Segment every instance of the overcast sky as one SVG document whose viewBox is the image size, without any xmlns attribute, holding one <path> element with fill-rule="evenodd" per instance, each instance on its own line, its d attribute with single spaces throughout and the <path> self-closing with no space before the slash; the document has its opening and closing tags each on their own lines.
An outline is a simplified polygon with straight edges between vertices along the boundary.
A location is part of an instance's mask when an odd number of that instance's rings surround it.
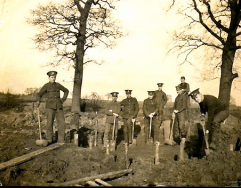
<svg viewBox="0 0 241 188">
<path fill-rule="evenodd" d="M 202 67 L 194 67 L 186 65 L 182 66 L 177 66 L 182 62 L 175 55 L 165 56 L 167 51 L 167 46 L 170 42 L 168 32 L 174 30 L 180 21 L 179 17 L 175 15 L 171 12 L 166 14 L 164 9 L 169 0 L 125 0 L 119 3 L 115 14 L 121 21 L 125 29 L 129 32 L 129 36 L 120 39 L 117 46 L 113 49 L 102 49 L 94 50 L 90 55 L 100 60 L 106 61 L 103 65 L 89 64 L 84 67 L 84 74 L 82 92 L 82 96 L 89 95 L 93 92 L 97 92 L 101 96 L 113 91 L 119 91 L 119 100 L 125 98 L 125 89 L 133 89 L 132 95 L 141 101 L 147 98 L 147 90 L 157 90 L 157 82 L 164 82 L 163 91 L 175 98 L 176 96 L 175 86 L 179 84 L 181 76 L 185 76 L 187 81 L 190 85 L 191 90 L 198 88 L 205 94 L 218 95 L 219 81 L 201 82 L 201 77 Z M 71 94 L 73 88 L 73 79 L 74 73 L 73 69 L 67 70 L 63 67 L 42 67 L 52 59 L 52 54 L 48 52 L 40 52 L 35 49 L 31 39 L 37 32 L 36 28 L 27 24 L 26 19 L 29 15 L 29 11 L 35 8 L 38 3 L 46 3 L 48 0 L 2 0 L 0 5 L 1 7 L 1 21 L 0 30 L 1 34 L 0 65 L 0 91 L 5 93 L 8 89 L 13 93 L 24 93 L 27 88 L 40 87 L 49 81 L 46 72 L 50 70 L 58 70 L 57 81 L 69 89 Z M 232 94 L 238 105 L 241 105 L 239 97 L 238 83 L 234 83 Z"/>
</svg>

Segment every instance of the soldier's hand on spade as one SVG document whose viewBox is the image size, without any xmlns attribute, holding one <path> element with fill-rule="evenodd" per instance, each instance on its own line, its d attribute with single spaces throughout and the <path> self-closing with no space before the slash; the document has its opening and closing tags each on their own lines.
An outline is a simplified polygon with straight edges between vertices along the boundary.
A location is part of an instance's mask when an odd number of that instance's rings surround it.
<svg viewBox="0 0 241 188">
<path fill-rule="evenodd" d="M 119 116 L 119 115 L 115 113 L 112 114 L 117 117 Z"/>
</svg>

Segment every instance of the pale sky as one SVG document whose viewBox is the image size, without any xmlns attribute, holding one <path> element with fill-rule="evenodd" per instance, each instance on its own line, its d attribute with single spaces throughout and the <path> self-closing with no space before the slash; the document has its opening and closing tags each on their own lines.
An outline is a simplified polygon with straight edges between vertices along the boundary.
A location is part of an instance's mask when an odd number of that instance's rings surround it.
<svg viewBox="0 0 241 188">
<path fill-rule="evenodd" d="M 176 16 L 171 12 L 167 14 L 163 9 L 168 1 L 160 0 L 125 0 L 117 6 L 116 16 L 120 19 L 125 29 L 129 31 L 129 36 L 120 39 L 117 46 L 113 49 L 97 49 L 91 51 L 90 56 L 98 59 L 99 61 L 103 60 L 106 62 L 100 66 L 92 63 L 84 67 L 84 74 L 82 90 L 82 96 L 89 95 L 93 92 L 96 92 L 102 96 L 113 91 L 119 92 L 119 100 L 125 98 L 125 89 L 133 89 L 132 96 L 141 101 L 147 98 L 147 90 L 157 90 L 157 82 L 164 82 L 163 91 L 175 98 L 176 96 L 175 86 L 179 84 L 181 76 L 185 76 L 191 90 L 198 88 L 204 94 L 218 95 L 219 81 L 202 82 L 200 78 L 201 76 L 202 67 L 182 66 L 178 66 L 181 62 L 174 54 L 167 57 L 165 57 L 170 37 L 167 32 L 175 29 L 180 21 L 178 16 Z M 35 49 L 31 39 L 37 32 L 36 28 L 27 24 L 26 19 L 29 15 L 30 10 L 35 8 L 37 4 L 47 2 L 47 0 L 2 0 L 0 4 L 1 8 L 1 12 L 0 39 L 1 43 L 0 56 L 0 91 L 5 93 L 8 89 L 13 93 L 24 93 L 27 88 L 42 87 L 48 80 L 46 73 L 50 70 L 54 70 L 58 71 L 57 81 L 69 89 L 71 94 L 73 88 L 73 79 L 74 73 L 73 69 L 68 70 L 63 67 L 42 67 L 53 58 L 51 52 L 40 52 Z M 241 101 L 238 96 L 240 91 L 238 90 L 239 82 L 234 83 L 232 94 L 238 105 L 241 105 Z"/>
</svg>

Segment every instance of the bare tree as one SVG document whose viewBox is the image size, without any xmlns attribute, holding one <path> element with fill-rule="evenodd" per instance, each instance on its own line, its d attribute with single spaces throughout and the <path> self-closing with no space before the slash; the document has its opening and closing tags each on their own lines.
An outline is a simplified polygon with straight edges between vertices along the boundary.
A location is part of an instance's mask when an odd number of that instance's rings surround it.
<svg viewBox="0 0 241 188">
<path fill-rule="evenodd" d="M 39 50 L 55 50 L 57 59 L 55 63 L 50 63 L 49 65 L 59 66 L 63 63 L 69 62 L 71 67 L 72 65 L 75 71 L 74 76 L 72 107 L 72 113 L 73 111 L 76 122 L 79 118 L 81 93 L 83 77 L 83 65 L 89 62 L 94 62 L 100 64 L 97 61 L 87 58 L 86 53 L 88 49 L 103 45 L 106 47 L 113 47 L 115 44 L 114 40 L 122 36 L 122 32 L 118 26 L 118 21 L 113 19 L 111 15 L 112 10 L 116 8 L 112 5 L 120 0 L 68 0 L 66 3 L 58 4 L 49 3 L 48 5 L 44 6 L 39 5 L 37 9 L 32 10 L 32 17 L 28 19 L 29 23 L 39 27 L 40 33 L 36 35 L 34 40 Z"/>
<path fill-rule="evenodd" d="M 178 8 L 178 13 L 184 16 L 185 26 L 177 30 L 173 34 L 173 44 L 170 48 L 169 52 L 178 50 L 178 56 L 184 55 L 183 63 L 187 62 L 193 64 L 191 61 L 191 55 L 198 51 L 203 50 L 205 53 L 205 60 L 209 62 L 203 66 L 211 66 L 215 69 L 216 68 L 221 75 L 217 77 L 220 78 L 219 91 L 219 98 L 228 105 L 229 105 L 231 89 L 233 80 L 238 77 L 238 73 L 234 69 L 234 60 L 237 61 L 239 50 L 241 47 L 241 27 L 240 23 L 241 15 L 240 8 L 241 10 L 241 4 L 240 0 L 189 0 L 181 1 L 179 6 L 177 0 L 173 0 L 170 9 Z"/>
</svg>

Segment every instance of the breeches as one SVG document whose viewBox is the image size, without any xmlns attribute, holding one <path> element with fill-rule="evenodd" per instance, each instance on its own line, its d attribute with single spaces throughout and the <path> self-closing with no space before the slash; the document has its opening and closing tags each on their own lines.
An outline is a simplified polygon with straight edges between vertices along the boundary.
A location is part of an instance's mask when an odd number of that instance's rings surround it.
<svg viewBox="0 0 241 188">
<path fill-rule="evenodd" d="M 217 135 L 220 131 L 220 126 L 221 122 L 223 122 L 229 115 L 229 110 L 226 110 L 222 111 L 218 113 L 215 115 L 213 120 L 211 124 L 212 125 L 207 126 L 207 128 L 205 129 L 209 130 L 209 138 L 210 142 L 211 142 L 216 139 Z"/>
<path fill-rule="evenodd" d="M 183 111 L 179 113 L 176 113 L 175 119 L 175 123 L 174 126 L 175 124 L 174 128 L 175 126 L 174 131 L 174 135 L 177 135 L 181 137 L 181 138 L 185 138 L 186 137 L 185 124 L 185 119 L 186 113 L 187 112 Z"/>
<path fill-rule="evenodd" d="M 126 143 L 132 143 L 132 134 L 133 130 L 132 130 L 133 128 L 132 117 L 127 118 L 129 119 L 123 119 L 124 125 L 124 139 Z"/>
<path fill-rule="evenodd" d="M 47 117 L 46 134 L 47 134 L 46 137 L 48 140 L 52 140 L 53 136 L 53 125 L 55 117 L 56 117 L 57 122 L 58 134 L 58 140 L 59 142 L 63 142 L 65 137 L 65 122 L 63 109 L 46 109 Z"/>
<path fill-rule="evenodd" d="M 146 143 L 149 137 L 150 134 L 153 139 L 155 141 L 153 142 L 158 141 L 159 141 L 160 124 L 159 121 L 158 116 L 154 116 L 152 119 L 152 122 L 150 126 L 150 119 L 149 117 L 145 117 L 144 119 L 145 133 L 145 141 Z M 151 130 L 151 135 L 150 133 Z"/>
<path fill-rule="evenodd" d="M 107 140 L 112 140 L 113 131 L 114 125 L 114 123 L 106 123 L 105 130 L 105 138 L 107 138 Z M 118 126 L 116 123 L 115 127 L 115 131 L 116 133 L 114 134 L 117 134 L 117 130 Z"/>
</svg>

